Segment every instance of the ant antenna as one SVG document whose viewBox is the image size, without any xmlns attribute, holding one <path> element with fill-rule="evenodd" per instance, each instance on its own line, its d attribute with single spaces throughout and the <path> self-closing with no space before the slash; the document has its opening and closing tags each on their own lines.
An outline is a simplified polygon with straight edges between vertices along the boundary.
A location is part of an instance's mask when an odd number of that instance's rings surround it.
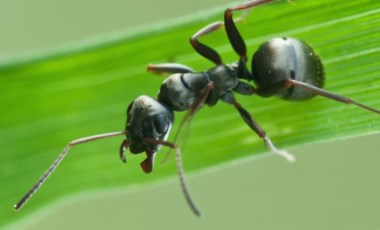
<svg viewBox="0 0 380 230">
<path fill-rule="evenodd" d="M 128 131 L 122 131 L 118 132 L 113 132 L 90 136 L 74 140 L 68 143 L 61 153 L 48 169 L 33 186 L 20 200 L 19 202 L 14 205 L 15 212 L 21 209 L 25 204 L 38 190 L 42 185 L 56 169 L 67 154 L 70 148 L 73 146 L 84 143 L 93 141 L 95 140 L 107 138 L 121 135 L 125 135 Z"/>
<path fill-rule="evenodd" d="M 289 80 L 293 86 L 297 86 L 302 88 L 314 94 L 316 94 L 333 100 L 347 104 L 352 104 L 369 111 L 374 112 L 380 114 L 380 110 L 375 109 L 355 101 L 350 98 L 333 93 L 317 87 L 310 85 L 306 83 L 290 79 L 292 80 Z"/>
<path fill-rule="evenodd" d="M 177 170 L 182 191 L 188 204 L 193 212 L 197 217 L 201 217 L 201 213 L 200 211 L 197 207 L 191 195 L 189 190 L 185 179 L 185 175 L 182 162 L 182 156 L 179 146 L 174 143 L 169 142 L 161 140 L 154 139 L 148 138 L 144 138 L 144 141 L 150 142 L 150 143 L 159 145 L 163 145 L 170 148 L 174 149 L 176 154 L 176 162 Z"/>
</svg>

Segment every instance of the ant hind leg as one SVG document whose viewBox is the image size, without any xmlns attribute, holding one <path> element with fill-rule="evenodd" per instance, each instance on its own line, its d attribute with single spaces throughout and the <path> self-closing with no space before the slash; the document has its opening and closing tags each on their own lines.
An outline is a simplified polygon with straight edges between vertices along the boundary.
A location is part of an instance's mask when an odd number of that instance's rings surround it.
<svg viewBox="0 0 380 230">
<path fill-rule="evenodd" d="M 351 104 L 374 113 L 380 114 L 380 110 L 373 108 L 355 101 L 350 98 L 340 95 L 330 92 L 325 90 L 306 83 L 304 82 L 293 80 L 289 80 L 289 84 L 293 86 L 300 87 L 310 92 L 336 101 L 339 102 L 346 104 Z"/>
</svg>

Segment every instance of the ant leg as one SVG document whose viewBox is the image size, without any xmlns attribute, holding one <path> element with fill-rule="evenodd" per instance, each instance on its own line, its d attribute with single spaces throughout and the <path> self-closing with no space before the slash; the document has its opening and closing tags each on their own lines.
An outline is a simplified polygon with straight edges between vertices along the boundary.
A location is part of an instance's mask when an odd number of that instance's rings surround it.
<svg viewBox="0 0 380 230">
<path fill-rule="evenodd" d="M 262 138 L 267 147 L 270 151 L 283 157 L 290 162 L 294 162 L 295 161 L 295 157 L 287 152 L 283 150 L 277 149 L 270 139 L 266 134 L 266 133 L 252 118 L 248 112 L 248 111 L 243 108 L 235 99 L 234 95 L 230 92 L 229 92 L 223 96 L 222 100 L 228 103 L 233 105 L 238 111 L 241 116 L 248 126 L 261 138 Z"/>
<path fill-rule="evenodd" d="M 201 29 L 190 38 L 190 42 L 192 46 L 199 54 L 218 65 L 223 65 L 220 55 L 213 49 L 208 46 L 204 45 L 204 44 L 199 42 L 198 39 L 200 37 L 206 35 L 219 29 L 223 27 L 224 23 L 220 21 L 218 21 L 208 25 Z M 234 21 L 239 22 L 247 15 L 245 14 L 244 14 Z"/>
<path fill-rule="evenodd" d="M 272 1 L 273 0 L 258 0 L 254 1 L 251 1 L 233 8 L 230 8 L 226 10 L 224 23 L 220 21 L 215 22 L 203 28 L 196 33 L 190 38 L 190 42 L 192 46 L 199 54 L 218 65 L 223 65 L 220 55 L 213 49 L 199 42 L 198 39 L 200 37 L 208 34 L 219 29 L 225 25 L 226 25 L 226 29 L 229 34 L 228 36 L 230 40 L 232 45 L 237 53 L 241 56 L 246 57 L 245 46 L 244 42 L 241 43 L 242 39 L 240 35 L 237 31 L 235 24 L 235 22 L 240 22 L 247 14 L 247 12 L 251 7 Z M 243 14 L 239 18 L 234 21 L 232 18 L 232 11 L 236 11 L 238 10 L 245 10 Z M 236 39 L 233 37 L 237 37 Z M 243 46 L 244 48 L 240 47 Z"/>
<path fill-rule="evenodd" d="M 277 149 L 272 142 L 268 136 L 267 136 L 265 131 L 254 121 L 250 115 L 240 104 L 235 101 L 233 104 L 234 106 L 238 111 L 243 119 L 250 128 L 255 131 L 258 136 L 263 139 L 268 149 L 274 153 L 279 155 L 283 157 L 289 161 L 289 162 L 293 162 L 295 161 L 295 157 L 287 152 L 286 151 Z"/>
<path fill-rule="evenodd" d="M 232 90 L 237 93 L 244 95 L 251 95 L 256 93 L 256 89 L 252 86 L 244 82 L 239 81 L 238 85 L 234 88 Z"/>
<path fill-rule="evenodd" d="M 67 154 L 70 148 L 73 146 L 84 143 L 93 141 L 95 140 L 107 138 L 115 136 L 124 135 L 128 132 L 125 131 L 120 131 L 122 132 L 115 132 L 96 135 L 82 138 L 72 141 L 68 144 L 66 146 L 61 153 L 49 168 L 33 186 L 20 200 L 17 204 L 14 205 L 14 208 L 16 211 L 22 208 L 25 203 L 33 196 L 42 185 L 54 171 L 58 166 Z"/>
<path fill-rule="evenodd" d="M 312 93 L 331 99 L 340 102 L 347 104 L 352 104 L 369 111 L 374 112 L 380 114 L 380 110 L 375 109 L 355 101 L 350 98 L 344 96 L 338 95 L 320 88 L 311 85 L 306 83 L 290 79 L 289 82 L 290 85 L 301 87 L 306 90 L 307 90 Z"/>
<path fill-rule="evenodd" d="M 182 64 L 172 63 L 164 63 L 162 64 L 150 64 L 147 66 L 147 70 L 150 72 L 161 75 L 162 74 L 184 73 L 190 73 L 195 72 L 192 68 Z"/>
<path fill-rule="evenodd" d="M 255 6 L 270 2 L 273 0 L 252 0 L 250 1 L 245 3 L 237 6 L 235 7 L 229 8 L 225 11 L 224 18 L 225 30 L 226 28 L 227 35 L 232 46 L 237 54 L 245 61 L 247 60 L 246 47 L 245 43 L 241 35 L 237 29 L 234 21 L 232 12 L 235 11 L 243 10 L 247 10 Z"/>
<path fill-rule="evenodd" d="M 201 216 L 201 212 L 200 211 L 195 204 L 194 200 L 193 200 L 188 188 L 185 177 L 185 175 L 182 162 L 182 155 L 180 149 L 177 144 L 161 140 L 152 139 L 148 138 L 144 138 L 145 141 L 155 144 L 163 145 L 164 146 L 174 149 L 176 153 L 176 162 L 177 170 L 182 191 L 189 206 L 195 215 L 199 217 Z"/>
<path fill-rule="evenodd" d="M 240 57 L 239 61 L 236 63 L 238 68 L 238 74 L 239 78 L 241 78 L 249 80 L 253 80 L 252 74 L 249 71 L 246 66 L 247 56 L 247 50 L 246 45 L 241 35 L 236 26 L 236 22 L 241 21 L 247 14 L 248 10 L 255 6 L 269 2 L 273 0 L 253 0 L 237 6 L 235 7 L 229 8 L 225 11 L 224 16 L 224 23 L 226 32 L 231 45 L 235 51 Z M 233 11 L 239 11 L 244 9 L 243 13 L 245 13 L 235 20 L 233 18 Z"/>
<path fill-rule="evenodd" d="M 174 137 L 174 142 L 177 142 L 179 135 L 181 132 L 186 123 L 190 122 L 193 117 L 195 114 L 201 107 L 205 102 L 209 95 L 213 87 L 213 83 L 211 82 L 206 85 L 206 86 L 198 97 L 193 103 L 191 106 L 190 110 L 186 113 L 180 123 L 176 133 Z M 166 153 L 161 162 L 162 163 L 166 162 L 170 155 L 170 151 Z"/>
<path fill-rule="evenodd" d="M 238 5 L 234 7 L 229 8 L 226 10 L 231 12 L 235 11 L 246 10 L 251 8 L 255 6 L 256 6 L 270 2 L 274 1 L 272 0 L 251 0 L 244 3 Z"/>
<path fill-rule="evenodd" d="M 180 124 L 177 132 L 174 138 L 175 142 L 178 137 L 181 130 L 185 123 L 191 121 L 192 118 L 195 114 L 201 107 L 205 102 L 211 91 L 213 87 L 213 83 L 211 82 L 209 83 L 208 83 L 199 96 L 193 103 L 191 106 L 190 110 L 186 113 L 182 120 Z"/>
<path fill-rule="evenodd" d="M 219 54 L 213 49 L 209 47 L 198 41 L 198 38 L 205 35 L 210 33 L 219 29 L 223 26 L 223 22 L 217 21 L 203 28 L 197 32 L 190 38 L 190 42 L 193 48 L 202 56 L 213 62 L 217 65 L 222 65 L 223 63 L 221 58 Z"/>
</svg>

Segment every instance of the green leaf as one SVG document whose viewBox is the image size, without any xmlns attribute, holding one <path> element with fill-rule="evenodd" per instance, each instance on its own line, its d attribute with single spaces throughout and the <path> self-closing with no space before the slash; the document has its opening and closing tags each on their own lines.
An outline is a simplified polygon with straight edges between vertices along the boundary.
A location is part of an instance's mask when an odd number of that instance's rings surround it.
<svg viewBox="0 0 380 230">
<path fill-rule="evenodd" d="M 55 173 L 19 214 L 15 215 L 12 210 L 13 204 L 26 192 L 58 155 L 66 144 L 71 140 L 95 134 L 122 130 L 125 124 L 125 111 L 129 103 L 138 96 L 143 94 L 155 96 L 163 79 L 146 72 L 146 64 L 151 63 L 174 62 L 186 64 L 200 71 L 212 67 L 211 63 L 195 53 L 187 41 L 189 37 L 208 23 L 221 19 L 223 10 L 207 13 L 203 19 L 184 20 L 169 26 L 164 25 L 154 28 L 148 28 L 131 36 L 105 40 L 101 42 L 25 60 L 13 60 L 0 66 L 0 93 L 2 100 L 2 118 L 0 122 L 1 163 L 2 191 L 0 195 L 2 206 L 0 210 L 1 224 L 5 224 L 30 213 L 52 201 L 75 192 L 129 186 L 161 180 L 176 173 L 173 159 L 163 165 L 158 164 L 152 176 L 147 176 L 141 171 L 139 163 L 144 159 L 144 155 L 127 155 L 128 165 L 121 164 L 117 152 L 122 138 L 108 139 L 74 147 Z M 380 108 L 379 94 L 380 86 L 380 2 L 374 0 L 345 2 L 336 1 L 300 1 L 295 5 L 279 2 L 254 9 L 246 20 L 238 26 L 252 55 L 261 43 L 272 37 L 289 36 L 301 39 L 312 45 L 320 56 L 325 67 L 327 90 L 350 97 L 371 107 Z M 274 98 L 263 99 L 256 96 L 237 96 L 239 101 L 267 132 L 277 146 L 281 148 L 304 143 L 377 133 L 380 127 L 378 115 L 358 108 L 318 97 L 309 101 L 293 103 Z M 239 158 L 267 152 L 263 143 L 245 124 L 231 106 L 219 102 L 217 106 L 210 108 L 205 107 L 196 115 L 192 124 L 192 131 L 183 158 L 187 172 L 204 169 Z M 226 63 L 235 61 L 237 57 L 231 48 L 223 30 L 201 39 L 219 51 Z M 176 113 L 176 128 L 183 114 Z"/>
</svg>

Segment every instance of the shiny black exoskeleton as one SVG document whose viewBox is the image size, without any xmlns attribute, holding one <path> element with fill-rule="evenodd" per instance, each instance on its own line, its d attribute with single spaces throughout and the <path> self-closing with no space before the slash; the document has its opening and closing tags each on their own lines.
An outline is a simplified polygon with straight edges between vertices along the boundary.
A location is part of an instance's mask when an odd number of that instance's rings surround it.
<svg viewBox="0 0 380 230">
<path fill-rule="evenodd" d="M 253 94 L 263 97 L 276 96 L 289 101 L 303 101 L 319 95 L 347 104 L 353 104 L 373 112 L 380 113 L 380 111 L 356 102 L 349 98 L 332 93 L 322 89 L 325 80 L 323 67 L 319 57 L 309 45 L 297 39 L 286 37 L 272 39 L 262 44 L 254 54 L 252 60 L 251 71 L 246 67 L 247 56 L 246 45 L 237 28 L 231 12 L 247 9 L 270 1 L 272 0 L 255 0 L 226 10 L 224 16 L 224 22 L 215 22 L 205 27 L 193 35 L 189 40 L 196 52 L 213 62 L 217 66 L 202 72 L 196 72 L 191 68 L 181 64 L 171 63 L 148 65 L 148 71 L 158 74 L 167 73 L 171 74 L 161 85 L 157 100 L 145 97 L 138 97 L 129 107 L 126 129 L 127 133 L 126 138 L 122 144 L 120 155 L 125 162 L 125 150 L 129 146 L 132 153 L 146 152 L 147 158 L 140 164 L 145 172 L 151 172 L 153 167 L 153 160 L 161 142 L 166 140 L 167 135 L 173 122 L 173 111 L 189 111 L 181 126 L 192 117 L 201 106 L 205 104 L 213 106 L 220 100 L 234 106 L 248 126 L 263 140 L 269 150 L 284 157 L 290 161 L 294 161 L 294 157 L 285 151 L 276 148 L 264 130 L 254 121 L 249 113 L 236 101 L 233 92 L 249 96 Z M 224 26 L 231 45 L 240 58 L 235 64 L 224 64 L 220 56 L 215 50 L 199 41 L 198 38 L 218 29 Z M 195 213 L 199 213 L 190 199 L 187 200 Z M 161 111 L 162 117 L 158 118 L 154 110 Z M 254 82 L 255 87 L 247 83 Z M 150 137 L 148 142 L 143 138 Z M 145 108 L 145 111 L 135 108 Z"/>
<path fill-rule="evenodd" d="M 130 104 L 127 110 L 127 120 L 126 129 L 127 131 L 125 140 L 122 144 L 120 151 L 120 157 L 126 163 L 125 150 L 128 146 L 131 153 L 136 154 L 146 152 L 147 157 L 141 164 L 143 170 L 147 173 L 151 172 L 153 168 L 153 162 L 155 155 L 158 150 L 159 146 L 156 142 L 147 141 L 143 139 L 148 137 L 157 140 L 166 140 L 174 120 L 174 115 L 172 110 L 164 104 L 159 102 L 148 96 L 140 96 Z"/>
<path fill-rule="evenodd" d="M 193 35 L 189 40 L 196 52 L 213 62 L 217 66 L 202 72 L 196 72 L 188 66 L 172 63 L 153 65 L 148 65 L 148 70 L 157 74 L 166 73 L 172 74 L 162 83 L 157 99 L 146 96 L 140 96 L 129 105 L 127 111 L 127 120 L 125 130 L 120 132 L 108 133 L 78 139 L 69 143 L 55 161 L 32 188 L 27 192 L 15 206 L 16 211 L 20 209 L 40 187 L 61 162 L 72 146 L 99 139 L 122 135 L 126 135 L 119 152 L 121 160 L 126 163 L 126 149 L 129 148 L 130 152 L 134 154 L 146 153 L 146 159 L 140 163 L 144 172 L 149 173 L 153 170 L 155 156 L 161 145 L 175 149 L 177 169 L 182 189 L 189 206 L 196 215 L 201 215 L 191 197 L 187 188 L 183 171 L 180 148 L 176 143 L 177 134 L 172 142 L 167 141 L 174 119 L 174 111 L 188 111 L 179 128 L 181 130 L 182 125 L 189 121 L 201 106 L 205 104 L 213 106 L 220 100 L 235 107 L 246 124 L 262 139 L 269 150 L 284 157 L 290 161 L 294 161 L 294 157 L 285 151 L 277 149 L 265 132 L 252 118 L 250 114 L 235 99 L 233 92 L 245 95 L 257 95 L 263 97 L 277 96 L 283 99 L 293 101 L 303 101 L 319 95 L 347 104 L 353 104 L 362 108 L 379 114 L 380 111 L 357 102 L 349 98 L 332 93 L 322 89 L 324 82 L 324 74 L 323 67 L 319 58 L 310 46 L 303 42 L 294 38 L 276 38 L 266 42 L 260 46 L 253 56 L 251 70 L 246 67 L 247 58 L 246 45 L 237 28 L 231 12 L 247 9 L 273 0 L 253 0 L 226 10 L 224 14 L 224 22 L 215 22 L 205 27 Z M 231 45 L 240 58 L 235 64 L 224 64 L 219 54 L 213 49 L 197 40 L 203 36 L 218 29 L 224 26 Z M 254 82 L 255 86 L 250 85 L 249 82 Z"/>
<path fill-rule="evenodd" d="M 267 97 L 275 95 L 285 100 L 300 101 L 309 99 L 317 95 L 301 87 L 294 87 L 288 80 L 294 80 L 306 83 L 315 87 L 322 88 L 324 83 L 324 73 L 322 64 L 318 56 L 309 45 L 297 39 L 284 37 L 286 38 L 275 38 L 261 45 L 254 55 L 252 61 L 252 66 L 253 74 L 252 79 L 255 83 L 257 87 L 257 94 L 264 97 Z"/>
</svg>

